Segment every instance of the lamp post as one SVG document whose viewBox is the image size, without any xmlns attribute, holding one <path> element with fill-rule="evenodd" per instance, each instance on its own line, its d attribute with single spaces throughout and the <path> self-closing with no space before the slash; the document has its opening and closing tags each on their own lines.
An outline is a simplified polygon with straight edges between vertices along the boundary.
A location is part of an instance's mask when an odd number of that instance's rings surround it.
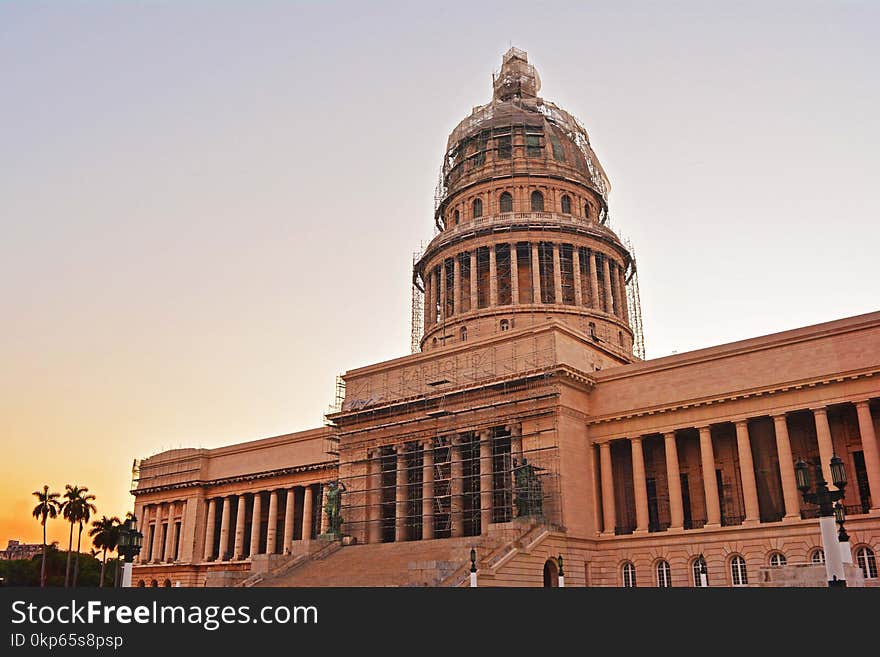
<svg viewBox="0 0 880 657">
<path fill-rule="evenodd" d="M 842 563 L 852 563 L 852 553 L 848 535 L 844 527 L 845 517 L 845 507 L 839 500 L 835 505 L 834 510 L 835 516 L 835 520 L 838 526 L 838 539 L 841 556 Z"/>
<path fill-rule="evenodd" d="M 477 580 L 476 553 L 475 548 L 471 548 L 470 553 L 470 587 L 475 589 L 478 585 Z"/>
<path fill-rule="evenodd" d="M 558 563 L 558 588 L 565 588 L 564 572 L 563 565 L 563 556 L 560 554 L 557 559 Z"/>
<path fill-rule="evenodd" d="M 143 536 L 136 528 L 137 518 L 133 516 L 130 518 L 126 519 L 119 532 L 118 551 L 124 560 L 123 566 L 122 587 L 131 587 L 133 563 L 133 558 L 138 555 L 141 549 Z"/>
<path fill-rule="evenodd" d="M 810 492 L 811 486 L 808 463 L 799 458 L 795 466 L 796 482 L 805 502 L 819 507 L 819 521 L 823 547 L 826 556 L 825 563 L 829 587 L 845 587 L 846 583 L 842 557 L 841 542 L 834 524 L 840 524 L 843 535 L 843 506 L 840 505 L 840 520 L 835 512 L 835 502 L 839 502 L 845 495 L 844 490 L 847 483 L 842 460 L 834 454 L 830 462 L 832 481 L 838 490 L 830 491 L 822 473 L 821 462 L 817 461 L 815 465 L 816 477 L 815 492 Z"/>
<path fill-rule="evenodd" d="M 698 559 L 698 572 L 700 587 L 708 587 L 707 571 L 703 554 L 701 553 Z"/>
</svg>

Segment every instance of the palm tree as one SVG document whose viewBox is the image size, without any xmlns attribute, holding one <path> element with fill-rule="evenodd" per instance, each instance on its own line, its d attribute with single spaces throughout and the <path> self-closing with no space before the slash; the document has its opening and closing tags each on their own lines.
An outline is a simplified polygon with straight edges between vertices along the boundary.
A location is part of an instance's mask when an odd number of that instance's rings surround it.
<svg viewBox="0 0 880 657">
<path fill-rule="evenodd" d="M 34 491 L 33 495 L 38 498 L 39 502 L 34 508 L 32 513 L 33 517 L 39 519 L 43 528 L 43 543 L 41 573 L 40 578 L 41 587 L 45 587 L 46 583 L 46 555 L 47 549 L 46 522 L 48 518 L 56 519 L 61 508 L 61 504 L 58 500 L 60 494 L 56 492 L 49 492 L 49 486 L 45 484 L 42 491 Z"/>
<path fill-rule="evenodd" d="M 75 588 L 78 573 L 79 559 L 79 553 L 81 542 L 81 536 L 84 522 L 88 522 L 92 513 L 96 511 L 96 507 L 92 502 L 96 497 L 88 492 L 88 487 L 72 486 L 68 484 L 64 493 L 63 515 L 71 524 L 65 576 L 65 587 L 69 586 L 69 577 L 72 543 L 73 525 L 78 524 L 79 528 L 77 550 L 74 569 L 73 584 Z"/>
<path fill-rule="evenodd" d="M 103 516 L 100 520 L 93 521 L 92 528 L 89 533 L 93 540 L 93 545 L 103 552 L 99 587 L 103 587 L 106 567 L 107 555 L 108 550 L 112 551 L 116 549 L 119 537 L 119 529 L 121 525 L 119 518 L 114 516 L 110 518 Z"/>
</svg>

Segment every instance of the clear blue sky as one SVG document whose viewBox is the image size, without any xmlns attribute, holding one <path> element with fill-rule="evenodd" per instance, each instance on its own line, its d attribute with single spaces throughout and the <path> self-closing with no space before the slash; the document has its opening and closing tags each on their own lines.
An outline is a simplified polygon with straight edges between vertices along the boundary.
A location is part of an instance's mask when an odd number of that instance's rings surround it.
<svg viewBox="0 0 880 657">
<path fill-rule="evenodd" d="M 489 100 L 491 76 L 510 44 L 525 49 L 543 77 L 542 95 L 580 117 L 611 180 L 613 223 L 636 245 L 648 355 L 654 357 L 878 310 L 880 92 L 878 86 L 880 2 L 700 2 L 444 3 L 174 2 L 0 2 L 0 357 L 0 426 L 4 443 L 0 537 L 37 538 L 39 525 L 18 519 L 29 512 L 29 492 L 42 485 L 89 484 L 107 513 L 124 513 L 130 459 L 177 445 L 212 446 L 317 426 L 332 395 L 335 374 L 408 352 L 411 254 L 432 232 L 433 191 L 447 134 L 473 106 Z"/>
</svg>

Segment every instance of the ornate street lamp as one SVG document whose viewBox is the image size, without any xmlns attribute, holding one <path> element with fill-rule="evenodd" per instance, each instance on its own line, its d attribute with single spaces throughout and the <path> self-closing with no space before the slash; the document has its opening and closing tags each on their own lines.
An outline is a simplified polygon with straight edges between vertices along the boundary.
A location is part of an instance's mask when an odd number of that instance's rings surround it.
<svg viewBox="0 0 880 657">
<path fill-rule="evenodd" d="M 834 507 L 835 520 L 838 526 L 838 540 L 842 563 L 852 563 L 852 553 L 848 535 L 844 527 L 845 517 L 845 507 L 839 500 Z"/>
<path fill-rule="evenodd" d="M 560 553 L 557 559 L 558 565 L 558 585 L 560 589 L 565 587 L 564 575 L 563 562 L 563 557 Z"/>
<path fill-rule="evenodd" d="M 708 583 L 707 572 L 704 555 L 701 553 L 698 558 L 697 567 L 698 565 L 698 571 L 699 583 L 700 587 L 708 587 Z"/>
<path fill-rule="evenodd" d="M 476 550 L 473 548 L 471 548 L 470 553 L 470 587 L 473 588 L 477 587 L 477 578 L 476 555 Z"/>
<path fill-rule="evenodd" d="M 829 587 L 846 587 L 843 564 L 840 534 L 835 529 L 835 522 L 841 526 L 839 532 L 848 539 L 843 529 L 844 507 L 839 501 L 844 498 L 847 481 L 843 461 L 835 455 L 830 459 L 830 466 L 832 481 L 837 490 L 829 490 L 822 471 L 821 462 L 817 460 L 815 467 L 815 492 L 811 492 L 811 486 L 808 464 L 800 457 L 795 466 L 796 482 L 805 502 L 819 507 L 819 521 L 823 547 L 826 557 L 825 564 Z"/>
<path fill-rule="evenodd" d="M 119 531 L 118 552 L 124 558 L 123 568 L 122 587 L 130 587 L 132 579 L 133 560 L 141 551 L 143 535 L 136 527 L 137 518 L 133 516 L 130 518 L 126 519 Z"/>
</svg>

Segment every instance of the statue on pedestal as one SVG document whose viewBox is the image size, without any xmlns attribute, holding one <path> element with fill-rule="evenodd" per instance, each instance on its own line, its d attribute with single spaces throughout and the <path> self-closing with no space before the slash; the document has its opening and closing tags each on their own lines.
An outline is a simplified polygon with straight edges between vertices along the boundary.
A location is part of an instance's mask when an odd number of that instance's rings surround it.
<svg viewBox="0 0 880 657">
<path fill-rule="evenodd" d="M 340 481 L 333 481 L 328 484 L 328 489 L 326 493 L 325 510 L 328 521 L 328 526 L 327 533 L 339 536 L 341 533 L 341 526 L 343 519 L 341 516 L 341 495 L 346 489 L 345 485 Z"/>
</svg>

